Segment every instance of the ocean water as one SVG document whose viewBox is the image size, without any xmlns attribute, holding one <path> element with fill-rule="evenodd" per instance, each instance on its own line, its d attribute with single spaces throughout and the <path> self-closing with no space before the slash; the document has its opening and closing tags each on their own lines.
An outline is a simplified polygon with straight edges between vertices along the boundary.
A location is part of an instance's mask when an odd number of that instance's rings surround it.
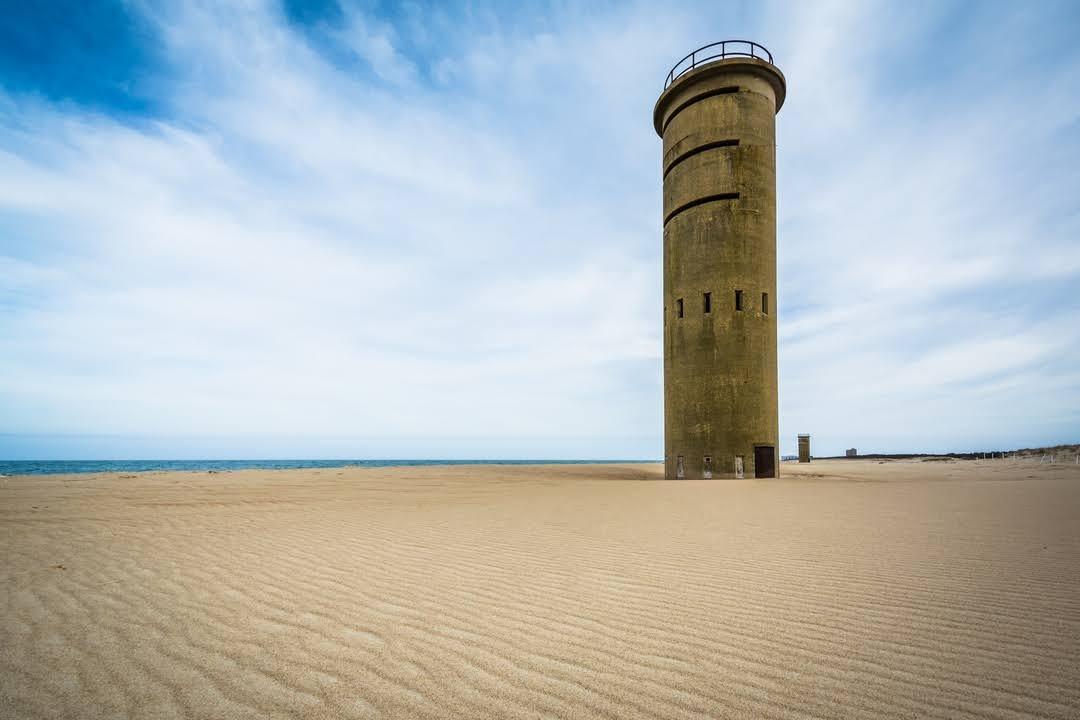
<svg viewBox="0 0 1080 720">
<path fill-rule="evenodd" d="M 323 460 L 301 459 L 283 460 L 250 459 L 244 460 L 87 460 L 40 461 L 26 460 L 7 461 L 0 459 L 0 476 L 22 475 L 158 471 L 221 472 L 246 469 L 275 469 L 418 466 L 449 465 L 525 465 L 548 464 L 632 463 L 652 461 L 599 459 L 593 460 L 422 460 L 396 459 L 371 460 L 339 459 Z"/>
</svg>

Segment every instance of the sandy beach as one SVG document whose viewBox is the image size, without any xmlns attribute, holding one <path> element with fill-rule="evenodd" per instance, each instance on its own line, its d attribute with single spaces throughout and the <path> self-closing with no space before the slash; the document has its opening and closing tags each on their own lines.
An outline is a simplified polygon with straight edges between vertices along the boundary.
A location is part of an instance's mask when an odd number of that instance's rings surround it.
<svg viewBox="0 0 1080 720">
<path fill-rule="evenodd" d="M 366 718 L 833 718 L 1080 718 L 1080 467 L 999 461 L 823 461 L 801 466 L 784 463 L 780 480 L 663 481 L 660 465 L 489 466 L 13 477 L 0 479 L 0 718 Z"/>
</svg>

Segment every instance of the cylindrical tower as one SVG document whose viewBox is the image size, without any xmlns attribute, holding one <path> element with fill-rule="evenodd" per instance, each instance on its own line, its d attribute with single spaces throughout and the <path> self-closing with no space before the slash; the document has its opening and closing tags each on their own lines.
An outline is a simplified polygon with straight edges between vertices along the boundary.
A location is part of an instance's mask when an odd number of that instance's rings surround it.
<svg viewBox="0 0 1080 720">
<path fill-rule="evenodd" d="M 785 99 L 786 81 L 765 47 L 746 41 L 724 41 L 694 51 L 674 67 L 654 108 L 654 127 L 663 140 L 663 251 L 665 414 L 665 470 L 667 478 L 774 477 L 779 473 L 776 289 L 775 116 Z"/>
</svg>

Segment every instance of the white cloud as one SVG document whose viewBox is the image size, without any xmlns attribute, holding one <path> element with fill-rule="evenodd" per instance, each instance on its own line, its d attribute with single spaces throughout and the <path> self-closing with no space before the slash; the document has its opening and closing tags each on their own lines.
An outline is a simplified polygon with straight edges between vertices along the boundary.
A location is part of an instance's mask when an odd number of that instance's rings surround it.
<svg viewBox="0 0 1080 720">
<path fill-rule="evenodd" d="M 686 7 L 665 16 L 643 5 L 596 12 L 572 6 L 511 24 L 492 13 L 387 20 L 350 8 L 341 27 L 316 27 L 306 37 L 271 5 L 256 2 L 213 9 L 190 5 L 147 7 L 175 72 L 165 118 L 135 123 L 16 97 L 4 98 L 8 122 L 0 123 L 0 301 L 0 431 L 181 435 L 260 434 L 365 438 L 363 452 L 424 452 L 439 438 L 458 437 L 462 454 L 478 456 L 512 438 L 538 438 L 512 446 L 525 454 L 661 455 L 659 144 L 650 126 L 652 104 L 669 65 L 699 42 L 728 35 L 753 35 L 771 47 L 790 84 L 779 122 L 782 427 L 785 452 L 797 431 L 812 431 L 830 452 L 855 443 L 890 450 L 953 448 L 985 438 L 1047 443 L 1080 429 L 1077 376 L 1063 359 L 1080 351 L 1075 300 L 1040 295 L 1077 280 L 1075 164 L 1052 159 L 1078 155 L 1076 54 L 1044 70 L 1044 84 L 1030 88 L 1024 65 L 961 98 L 975 80 L 941 71 L 933 84 L 915 89 L 890 62 L 898 47 L 924 45 L 940 20 L 863 4 L 771 8 L 764 14 Z M 338 62 L 343 47 L 359 62 Z M 1020 89 L 1027 113 L 1015 113 Z"/>
</svg>

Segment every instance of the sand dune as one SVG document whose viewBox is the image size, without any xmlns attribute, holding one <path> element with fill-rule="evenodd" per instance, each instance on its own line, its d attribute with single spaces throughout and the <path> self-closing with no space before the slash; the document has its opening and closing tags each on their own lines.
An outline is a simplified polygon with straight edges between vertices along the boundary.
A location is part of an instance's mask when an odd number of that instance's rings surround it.
<svg viewBox="0 0 1080 720">
<path fill-rule="evenodd" d="M 0 487 L 0 717 L 401 718 L 533 718 L 1080 717 L 1080 467 L 999 461 L 941 463 L 836 461 L 783 467 L 784 479 L 663 482 L 659 466 L 460 467 L 4 478 Z"/>
</svg>

